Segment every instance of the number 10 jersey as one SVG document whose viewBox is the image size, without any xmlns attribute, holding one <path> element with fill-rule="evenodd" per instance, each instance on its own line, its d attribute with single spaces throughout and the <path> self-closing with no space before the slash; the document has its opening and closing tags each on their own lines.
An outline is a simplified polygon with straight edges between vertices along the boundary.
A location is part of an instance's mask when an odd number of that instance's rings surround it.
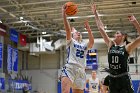
<svg viewBox="0 0 140 93">
<path fill-rule="evenodd" d="M 113 45 L 112 46 L 109 50 L 108 53 L 108 59 L 110 71 L 111 74 L 114 75 L 122 74 L 123 73 L 128 72 L 128 62 L 127 64 L 128 60 L 127 62 L 128 58 L 129 54 L 128 54 L 124 45 L 123 46 Z"/>
</svg>

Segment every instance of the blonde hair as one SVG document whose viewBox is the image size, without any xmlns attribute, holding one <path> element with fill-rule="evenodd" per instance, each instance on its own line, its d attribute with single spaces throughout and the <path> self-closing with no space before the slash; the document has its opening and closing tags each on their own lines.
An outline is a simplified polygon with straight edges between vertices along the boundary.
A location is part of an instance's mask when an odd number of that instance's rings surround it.
<svg viewBox="0 0 140 93">
<path fill-rule="evenodd" d="M 98 73 L 94 70 L 92 70 L 92 73 Z"/>
</svg>

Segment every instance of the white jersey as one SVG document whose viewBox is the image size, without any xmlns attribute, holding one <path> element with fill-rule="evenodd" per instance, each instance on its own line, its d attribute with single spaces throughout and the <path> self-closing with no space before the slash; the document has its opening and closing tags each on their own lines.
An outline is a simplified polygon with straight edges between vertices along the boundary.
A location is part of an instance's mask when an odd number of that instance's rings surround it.
<svg viewBox="0 0 140 93">
<path fill-rule="evenodd" d="M 92 78 L 89 78 L 89 87 L 90 93 L 98 93 L 99 91 L 99 79 L 97 77 L 94 81 Z"/>
<path fill-rule="evenodd" d="M 87 50 L 87 43 L 83 42 L 80 42 L 80 43 L 77 41 L 73 39 L 71 41 L 67 41 L 67 47 L 66 45 L 67 51 L 67 58 L 66 62 L 67 60 L 66 64 L 73 64 L 78 66 L 83 67 L 85 68 L 86 64 L 86 59 L 85 61 Z"/>
</svg>

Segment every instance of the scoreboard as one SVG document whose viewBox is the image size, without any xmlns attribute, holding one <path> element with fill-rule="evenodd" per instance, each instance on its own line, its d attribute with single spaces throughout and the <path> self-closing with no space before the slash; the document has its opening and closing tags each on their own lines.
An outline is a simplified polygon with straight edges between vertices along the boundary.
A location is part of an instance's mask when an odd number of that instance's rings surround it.
<svg viewBox="0 0 140 93">
<path fill-rule="evenodd" d="M 98 68 L 98 60 L 97 49 L 91 49 L 89 50 L 88 51 L 86 57 L 86 69 L 95 70 L 99 69 Z"/>
</svg>

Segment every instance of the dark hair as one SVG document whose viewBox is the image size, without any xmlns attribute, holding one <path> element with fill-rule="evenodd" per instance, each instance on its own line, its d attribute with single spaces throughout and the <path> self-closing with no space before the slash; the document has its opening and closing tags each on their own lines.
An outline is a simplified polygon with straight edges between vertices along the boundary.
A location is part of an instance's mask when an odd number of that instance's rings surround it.
<svg viewBox="0 0 140 93">
<path fill-rule="evenodd" d="M 130 40 L 129 42 L 127 36 L 128 38 L 128 36 L 126 32 L 122 31 L 120 31 L 121 34 L 125 36 L 124 42 L 126 42 L 126 45 L 130 43 Z"/>
<path fill-rule="evenodd" d="M 130 41 L 128 41 L 127 36 L 126 34 L 124 41 L 125 43 L 126 41 L 126 45 L 130 43 Z"/>
</svg>

